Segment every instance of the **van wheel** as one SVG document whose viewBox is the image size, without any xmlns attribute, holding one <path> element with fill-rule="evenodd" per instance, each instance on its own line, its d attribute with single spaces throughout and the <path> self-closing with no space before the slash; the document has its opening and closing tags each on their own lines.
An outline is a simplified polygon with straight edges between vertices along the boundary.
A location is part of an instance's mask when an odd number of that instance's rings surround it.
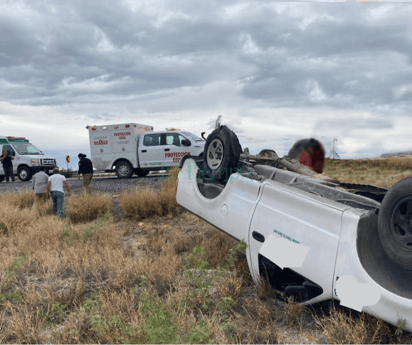
<svg viewBox="0 0 412 345">
<path fill-rule="evenodd" d="M 412 270 L 412 176 L 402 180 L 395 184 L 386 194 L 383 200 L 379 211 L 378 226 L 379 237 L 382 245 L 386 253 L 392 261 L 407 269 Z"/>
<path fill-rule="evenodd" d="M 221 126 L 214 130 L 208 137 L 205 146 L 203 159 L 206 170 L 210 173 L 212 178 L 217 179 L 225 179 L 229 178 L 230 174 L 236 171 L 241 151 L 241 147 L 235 133 L 226 126 Z"/>
<path fill-rule="evenodd" d="M 131 177 L 133 173 L 133 169 L 131 164 L 127 161 L 121 161 L 116 164 L 115 172 L 118 177 L 118 178 L 122 179 L 125 178 L 129 178 Z"/>
<path fill-rule="evenodd" d="M 140 177 L 146 177 L 150 171 L 141 169 L 140 168 L 136 168 L 138 169 L 134 169 L 136 170 L 134 171 L 137 176 Z"/>
<path fill-rule="evenodd" d="M 23 166 L 18 169 L 18 176 L 19 180 L 24 181 L 28 181 L 30 180 L 32 175 L 30 169 L 27 167 Z"/>
</svg>

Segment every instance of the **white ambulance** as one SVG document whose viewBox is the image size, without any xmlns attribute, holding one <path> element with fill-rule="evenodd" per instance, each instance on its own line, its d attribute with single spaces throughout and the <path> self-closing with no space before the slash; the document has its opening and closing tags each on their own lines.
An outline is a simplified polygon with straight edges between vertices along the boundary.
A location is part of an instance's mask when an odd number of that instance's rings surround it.
<svg viewBox="0 0 412 345">
<path fill-rule="evenodd" d="M 110 172 L 114 170 L 119 178 L 130 178 L 134 172 L 139 177 L 145 177 L 150 171 L 157 170 L 164 170 L 178 165 L 183 157 L 189 155 L 202 155 L 204 150 L 205 140 L 189 132 L 176 130 L 170 130 L 154 132 L 152 126 L 133 123 L 95 126 L 88 126 L 91 152 L 91 159 L 95 170 L 100 171 Z"/>
<path fill-rule="evenodd" d="M 23 137 L 0 136 L 0 149 L 2 154 L 4 150 L 8 151 L 10 155 L 14 156 L 13 165 L 13 172 L 22 181 L 29 181 L 34 173 L 38 172 L 41 166 L 45 167 L 47 173 L 51 174 L 54 167 L 58 165 L 57 159 L 55 157 L 48 155 L 44 155 L 42 151 L 29 142 L 29 140 Z M 0 182 L 3 182 L 5 176 L 2 165 L 0 163 Z"/>
</svg>

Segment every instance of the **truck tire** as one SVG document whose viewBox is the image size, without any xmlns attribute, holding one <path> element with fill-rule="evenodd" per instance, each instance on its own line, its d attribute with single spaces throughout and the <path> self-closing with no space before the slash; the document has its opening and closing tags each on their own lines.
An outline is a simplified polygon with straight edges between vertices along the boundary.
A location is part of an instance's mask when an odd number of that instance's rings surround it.
<svg viewBox="0 0 412 345">
<path fill-rule="evenodd" d="M 4 180 L 5 176 L 4 175 L 0 175 L 0 183 Z"/>
<path fill-rule="evenodd" d="M 19 180 L 24 181 L 28 181 L 30 180 L 32 175 L 30 170 L 29 167 L 25 166 L 23 166 L 18 168 L 18 176 Z"/>
<path fill-rule="evenodd" d="M 140 177 L 146 177 L 149 173 L 150 171 L 149 170 L 145 170 L 138 168 L 136 169 L 134 170 L 136 171 L 134 171 L 137 176 Z"/>
<path fill-rule="evenodd" d="M 118 178 L 122 179 L 131 177 L 133 173 L 133 168 L 131 164 L 127 161 L 123 160 L 116 163 L 116 165 L 115 172 L 118 177 Z"/>
<path fill-rule="evenodd" d="M 408 177 L 395 184 L 386 194 L 383 200 L 379 211 L 378 222 L 378 227 L 379 237 L 384 250 L 390 259 L 402 267 L 412 271 L 412 177 Z"/>
<path fill-rule="evenodd" d="M 228 179 L 231 174 L 236 171 L 239 160 L 240 154 L 242 150 L 237 137 L 235 133 L 226 126 L 221 126 L 214 130 L 208 137 L 205 146 L 203 160 L 206 171 L 214 179 Z"/>
</svg>

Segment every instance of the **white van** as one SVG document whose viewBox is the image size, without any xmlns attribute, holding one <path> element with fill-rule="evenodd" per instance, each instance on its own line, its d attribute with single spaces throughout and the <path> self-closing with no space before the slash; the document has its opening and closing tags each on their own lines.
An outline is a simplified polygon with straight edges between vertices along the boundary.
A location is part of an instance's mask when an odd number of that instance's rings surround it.
<svg viewBox="0 0 412 345">
<path fill-rule="evenodd" d="M 13 165 L 13 172 L 22 181 L 29 181 L 34 173 L 38 172 L 41 166 L 46 167 L 46 173 L 51 174 L 54 167 L 58 165 L 57 159 L 55 157 L 48 155 L 44 155 L 42 151 L 29 142 L 29 140 L 23 137 L 0 136 L 0 147 L 1 153 L 6 149 L 10 155 L 14 156 Z M 0 163 L 0 182 L 2 182 L 5 176 L 2 165 Z"/>
</svg>

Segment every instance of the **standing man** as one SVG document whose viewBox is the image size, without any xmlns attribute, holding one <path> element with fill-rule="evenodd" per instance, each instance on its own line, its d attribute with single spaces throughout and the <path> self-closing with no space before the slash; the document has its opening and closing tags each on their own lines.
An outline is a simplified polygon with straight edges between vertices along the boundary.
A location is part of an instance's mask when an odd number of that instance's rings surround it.
<svg viewBox="0 0 412 345">
<path fill-rule="evenodd" d="M 11 182 L 13 182 L 15 181 L 13 171 L 13 165 L 12 160 L 14 160 L 14 156 L 9 155 L 8 151 L 7 150 L 3 150 L 3 154 L 0 157 L 0 161 L 2 162 L 3 168 L 5 175 L 5 181 L 8 182 L 10 176 Z"/>
<path fill-rule="evenodd" d="M 45 171 L 45 167 L 40 167 L 40 171 L 33 175 L 33 189 L 35 194 L 35 198 L 34 203 L 36 204 L 45 202 L 47 199 L 47 185 L 49 177 L 44 171 Z"/>
<path fill-rule="evenodd" d="M 80 179 L 80 175 L 83 175 L 83 183 L 85 190 L 86 194 L 90 194 L 90 186 L 93 175 L 93 165 L 90 159 L 86 158 L 85 154 L 80 153 L 78 154 L 79 162 L 78 175 L 78 179 Z"/>
<path fill-rule="evenodd" d="M 63 215 L 64 190 L 64 186 L 65 187 L 70 197 L 70 189 L 67 182 L 65 177 L 59 173 L 59 168 L 55 167 L 53 170 L 53 175 L 48 178 L 47 187 L 47 195 L 52 197 L 53 207 L 53 213 L 62 219 Z"/>
</svg>

